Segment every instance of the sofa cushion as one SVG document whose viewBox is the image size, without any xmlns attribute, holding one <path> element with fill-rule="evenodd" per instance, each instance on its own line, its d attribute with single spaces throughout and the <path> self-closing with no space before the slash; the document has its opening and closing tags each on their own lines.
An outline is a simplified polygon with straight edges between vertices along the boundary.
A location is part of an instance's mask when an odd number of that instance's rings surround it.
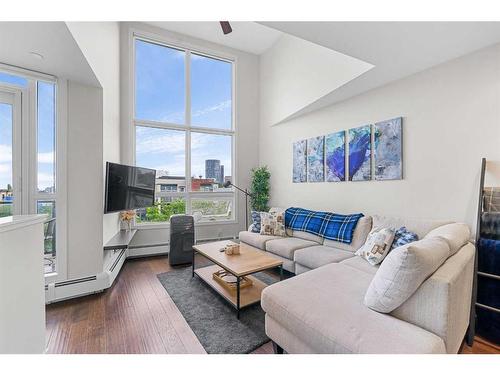
<svg viewBox="0 0 500 375">
<path fill-rule="evenodd" d="M 325 246 L 320 245 L 318 246 L 313 246 L 298 250 L 295 252 L 294 257 L 295 262 L 311 269 L 317 268 L 330 263 L 337 263 L 345 259 L 353 257 L 353 253 L 349 251 L 341 250 Z"/>
<path fill-rule="evenodd" d="M 438 269 L 441 264 L 448 258 L 449 252 L 449 246 L 446 240 L 440 237 L 433 237 L 410 243 L 395 249 L 386 257 L 372 281 L 367 291 L 364 299 L 366 306 L 376 311 L 384 313 L 389 313 L 405 302 L 431 274 Z"/>
<path fill-rule="evenodd" d="M 294 262 L 295 266 L 295 274 L 297 275 L 310 271 L 311 269 L 298 263 Z"/>
<path fill-rule="evenodd" d="M 397 229 L 404 226 L 409 230 L 417 234 L 421 239 L 429 232 L 433 229 L 443 225 L 451 223 L 451 221 L 435 220 L 428 220 L 408 218 L 402 218 L 386 216 L 377 215 L 373 215 L 373 228 L 382 227 L 391 227 Z"/>
<path fill-rule="evenodd" d="M 357 257 L 352 257 L 344 260 L 339 263 L 356 269 L 367 273 L 371 275 L 375 275 L 379 268 L 379 264 L 374 266 L 370 264 L 363 258 L 356 256 Z"/>
<path fill-rule="evenodd" d="M 360 248 L 365 242 L 368 235 L 372 228 L 372 217 L 368 216 L 363 216 L 365 217 L 360 218 L 353 233 L 352 242 L 349 244 L 331 240 L 324 240 L 323 245 L 332 247 L 343 250 L 354 252 Z"/>
<path fill-rule="evenodd" d="M 248 231 L 243 231 L 239 233 L 239 238 L 241 241 L 260 249 L 265 250 L 265 245 L 267 241 L 275 239 L 282 238 L 283 237 L 276 236 L 272 236 L 260 235 L 259 233 L 255 233 Z"/>
<path fill-rule="evenodd" d="M 319 244 L 323 244 L 324 239 L 322 237 L 309 233 L 295 230 L 297 231 L 289 230 L 288 228 L 287 233 L 291 232 L 291 236 L 311 241 L 313 241 Z"/>
<path fill-rule="evenodd" d="M 444 225 L 434 229 L 427 234 L 424 238 L 429 238 L 439 236 L 445 239 L 450 247 L 450 256 L 455 254 L 458 250 L 468 242 L 470 237 L 470 232 L 469 228 L 466 224 L 462 223 L 454 223 L 450 224 Z"/>
<path fill-rule="evenodd" d="M 279 239 L 273 239 L 267 242 L 265 247 L 267 251 L 285 258 L 292 260 L 294 259 L 294 252 L 299 249 L 317 245 L 317 243 L 315 242 L 293 237 L 289 237 L 285 238 L 279 237 Z"/>
<path fill-rule="evenodd" d="M 272 285 L 264 289 L 261 302 L 263 310 L 276 322 L 293 336 L 299 338 L 316 353 L 445 353 L 445 348 L 441 338 L 423 329 L 389 315 L 378 313 L 367 308 L 363 303 L 364 294 L 373 276 L 369 274 L 341 264 L 333 263 Z M 273 330 L 266 326 L 266 333 Z M 286 343 L 281 343 L 287 349 Z"/>
</svg>

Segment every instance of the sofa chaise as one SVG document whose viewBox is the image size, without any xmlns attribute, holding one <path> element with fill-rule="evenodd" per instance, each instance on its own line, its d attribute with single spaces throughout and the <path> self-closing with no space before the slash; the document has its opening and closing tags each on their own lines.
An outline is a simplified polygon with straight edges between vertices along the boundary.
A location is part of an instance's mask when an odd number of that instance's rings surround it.
<svg viewBox="0 0 500 375">
<path fill-rule="evenodd" d="M 278 348 L 282 348 L 289 353 L 457 353 L 468 328 L 472 290 L 475 247 L 468 240 L 470 236 L 469 229 L 463 224 L 440 221 L 408 220 L 381 216 L 365 216 L 358 221 L 350 244 L 331 241 L 303 232 L 287 230 L 288 237 L 265 236 L 247 231 L 239 232 L 240 241 L 247 243 L 282 260 L 284 269 L 298 275 L 265 288 L 262 295 L 261 305 L 265 313 L 265 332 Z M 446 240 L 453 250 L 448 258 L 405 302 L 389 313 L 380 313 L 365 306 L 364 299 L 368 288 L 380 267 L 371 265 L 364 259 L 353 253 L 364 244 L 371 228 L 388 226 L 396 228 L 403 226 L 416 233 L 420 239 L 439 235 Z"/>
</svg>

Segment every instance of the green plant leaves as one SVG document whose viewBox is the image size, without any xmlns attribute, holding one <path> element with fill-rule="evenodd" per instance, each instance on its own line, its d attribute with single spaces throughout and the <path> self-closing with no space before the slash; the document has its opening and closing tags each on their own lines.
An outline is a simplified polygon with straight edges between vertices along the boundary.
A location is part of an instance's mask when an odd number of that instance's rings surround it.
<svg viewBox="0 0 500 375">
<path fill-rule="evenodd" d="M 270 196 L 270 173 L 266 165 L 261 167 L 255 168 L 252 169 L 252 174 L 251 191 L 252 195 L 251 200 L 251 204 L 252 210 L 259 211 L 269 211 L 268 204 Z"/>
</svg>

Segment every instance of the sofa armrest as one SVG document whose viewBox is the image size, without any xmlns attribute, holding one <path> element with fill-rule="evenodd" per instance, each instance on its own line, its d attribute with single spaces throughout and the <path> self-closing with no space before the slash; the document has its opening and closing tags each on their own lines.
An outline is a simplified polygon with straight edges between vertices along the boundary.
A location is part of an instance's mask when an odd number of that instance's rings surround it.
<svg viewBox="0 0 500 375">
<path fill-rule="evenodd" d="M 467 243 L 454 255 L 447 259 L 439 269 L 423 283 L 415 293 L 404 303 L 390 314 L 394 316 L 425 329 L 441 337 L 445 343 L 447 353 L 457 353 L 465 335 L 469 322 L 470 309 L 473 279 L 475 248 L 473 244 Z"/>
</svg>

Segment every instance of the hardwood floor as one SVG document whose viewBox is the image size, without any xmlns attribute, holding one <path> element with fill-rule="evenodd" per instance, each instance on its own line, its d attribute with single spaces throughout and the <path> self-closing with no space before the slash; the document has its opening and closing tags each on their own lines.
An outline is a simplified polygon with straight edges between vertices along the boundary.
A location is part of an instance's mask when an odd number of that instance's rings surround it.
<svg viewBox="0 0 500 375">
<path fill-rule="evenodd" d="M 152 257 L 127 261 L 112 288 L 102 293 L 47 305 L 47 353 L 202 353 L 206 352 L 167 293 L 156 277 L 158 273 L 168 272 L 171 268 L 166 257 Z M 464 344 L 461 352 L 467 354 L 500 353 L 500 349 L 478 338 L 471 348 Z M 273 354 L 272 345 L 268 343 L 254 350 L 254 354 Z M 204 260 L 196 260 L 199 265 Z"/>
</svg>

